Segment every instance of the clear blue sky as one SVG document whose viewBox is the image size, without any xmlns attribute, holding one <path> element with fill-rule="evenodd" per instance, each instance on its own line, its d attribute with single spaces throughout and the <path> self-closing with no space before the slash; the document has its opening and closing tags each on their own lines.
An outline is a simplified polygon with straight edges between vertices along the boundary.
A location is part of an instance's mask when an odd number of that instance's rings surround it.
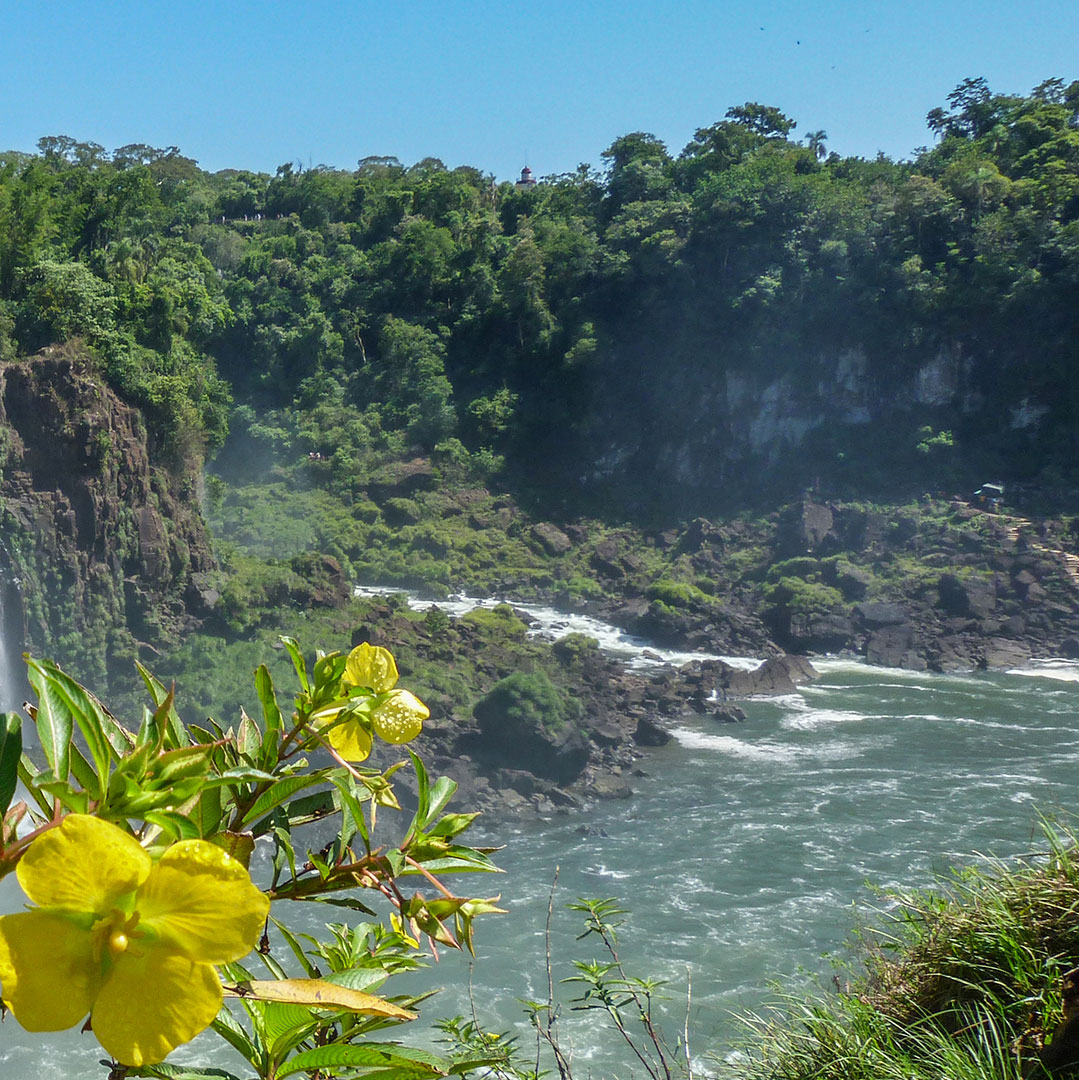
<svg viewBox="0 0 1079 1080">
<path fill-rule="evenodd" d="M 0 42 L 0 149 L 32 150 L 42 135 L 64 134 L 113 148 L 131 142 L 178 146 L 207 169 L 248 168 L 271 172 L 286 160 L 351 168 L 366 154 L 393 154 L 407 164 L 429 155 L 510 178 L 527 162 L 538 175 L 573 170 L 581 161 L 600 166 L 600 152 L 622 133 L 652 131 L 677 153 L 701 126 L 720 120 L 729 106 L 751 100 L 778 107 L 798 121 L 797 136 L 818 128 L 829 132 L 828 147 L 843 154 L 904 156 L 931 139 L 923 119 L 964 77 L 985 76 L 995 91 L 1024 93 L 1047 77 L 1079 78 L 1079 0 L 758 0 L 752 3 L 727 0 L 387 0 L 383 2 L 155 0 L 3 0 Z"/>
</svg>

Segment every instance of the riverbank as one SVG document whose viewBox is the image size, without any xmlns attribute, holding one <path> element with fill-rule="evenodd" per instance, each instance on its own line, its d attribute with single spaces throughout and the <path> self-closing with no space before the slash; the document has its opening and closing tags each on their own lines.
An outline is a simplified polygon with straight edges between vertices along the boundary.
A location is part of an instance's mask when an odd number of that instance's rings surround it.
<svg viewBox="0 0 1079 1080">
<path fill-rule="evenodd" d="M 457 593 L 543 603 L 569 611 L 586 612 L 664 647 L 723 655 L 766 657 L 786 652 L 805 655 L 847 652 L 884 666 L 937 671 L 1012 667 L 1034 656 L 1079 655 L 1079 533 L 1073 518 L 1022 516 L 1005 508 L 991 514 L 958 498 L 928 497 L 901 505 L 848 502 L 808 496 L 768 514 L 693 520 L 655 529 L 580 519 L 569 522 L 536 521 L 507 495 L 409 487 L 421 470 L 377 491 L 362 508 L 372 522 L 350 516 L 334 533 L 334 518 L 312 493 L 243 489 L 232 492 L 211 522 L 217 539 L 260 558 L 289 550 L 279 522 L 303 519 L 322 531 L 302 538 L 338 560 L 345 578 L 410 588 L 435 599 Z M 252 588 L 241 564 L 239 579 L 223 588 L 234 630 L 242 630 L 266 603 L 265 569 Z M 409 519 L 398 516 L 407 490 Z"/>
</svg>

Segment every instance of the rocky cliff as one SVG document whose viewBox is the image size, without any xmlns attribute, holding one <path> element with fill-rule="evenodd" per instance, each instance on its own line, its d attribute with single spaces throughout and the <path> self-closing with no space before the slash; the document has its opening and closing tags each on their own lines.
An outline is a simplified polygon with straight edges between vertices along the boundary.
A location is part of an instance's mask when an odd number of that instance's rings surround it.
<svg viewBox="0 0 1079 1080">
<path fill-rule="evenodd" d="M 831 489 L 872 498 L 887 490 L 900 497 L 952 484 L 975 469 L 978 483 L 989 475 L 1019 478 L 1051 437 L 1050 404 L 1033 389 L 1017 387 L 987 356 L 977 356 L 957 343 L 923 346 L 898 357 L 852 343 L 802 347 L 797 354 L 756 355 L 733 367 L 719 351 L 676 363 L 664 360 L 664 342 L 637 342 L 598 382 L 586 439 L 588 467 L 581 470 L 581 482 L 598 490 L 613 490 L 620 502 L 643 510 L 655 502 L 688 517 L 715 507 L 735 508 L 751 503 L 784 501 L 821 480 Z M 939 443 L 925 443 L 926 431 L 946 433 Z"/>
<path fill-rule="evenodd" d="M 212 588 L 214 561 L 197 504 L 197 472 L 166 468 L 154 461 L 143 417 L 107 388 L 80 347 L 70 344 L 0 367 L 0 573 L 3 583 L 4 643 L 9 653 L 25 649 L 52 656 L 104 691 L 110 676 L 122 668 L 128 674 L 134 657 L 150 655 L 199 622 L 217 599 Z"/>
</svg>

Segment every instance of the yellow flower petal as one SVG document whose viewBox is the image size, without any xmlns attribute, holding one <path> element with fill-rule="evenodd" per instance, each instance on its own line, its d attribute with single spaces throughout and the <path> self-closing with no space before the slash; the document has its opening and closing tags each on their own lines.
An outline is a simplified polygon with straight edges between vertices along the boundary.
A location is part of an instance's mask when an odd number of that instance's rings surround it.
<svg viewBox="0 0 1079 1080">
<path fill-rule="evenodd" d="M 35 910 L 0 917 L 0 994 L 22 1026 L 30 1031 L 55 1031 L 74 1026 L 88 1014 L 100 983 L 101 964 L 93 959 L 90 930 L 60 914 Z"/>
<path fill-rule="evenodd" d="M 137 1066 L 159 1063 L 177 1046 L 191 1040 L 211 1023 L 220 1009 L 223 998 L 222 988 L 214 969 L 208 964 L 194 961 L 162 947 L 151 947 L 142 950 L 132 949 L 122 955 L 109 974 L 95 1002 L 91 1019 L 94 1033 L 106 1051 L 123 1064 Z"/>
<path fill-rule="evenodd" d="M 370 734 L 356 719 L 349 719 L 324 731 L 324 737 L 331 747 L 346 761 L 357 762 L 366 760 L 372 750 L 372 739 Z"/>
<path fill-rule="evenodd" d="M 374 731 L 385 741 L 392 744 L 405 743 L 416 737 L 422 729 L 422 721 L 430 715 L 429 710 L 422 702 L 407 690 L 395 690 L 389 694 L 387 700 L 372 711 L 371 718 Z"/>
<path fill-rule="evenodd" d="M 140 919 L 138 927 L 149 931 L 164 943 L 194 960 L 217 964 L 239 959 L 253 948 L 261 935 L 269 909 L 269 900 L 252 883 L 245 867 L 217 846 L 201 840 L 186 840 L 172 845 L 155 865 L 138 893 L 136 904 Z"/>
<path fill-rule="evenodd" d="M 63 819 L 59 827 L 46 832 L 31 843 L 17 868 L 18 881 L 29 898 L 40 906 L 103 914 L 116 904 L 118 898 L 132 892 L 146 879 L 152 864 L 150 857 L 134 839 L 114 824 L 92 816 L 72 814 Z"/>
<path fill-rule="evenodd" d="M 345 682 L 353 686 L 366 687 L 377 693 L 383 693 L 393 688 L 398 680 L 398 671 L 392 654 L 384 648 L 364 642 L 351 651 L 347 661 L 344 678 Z"/>
</svg>

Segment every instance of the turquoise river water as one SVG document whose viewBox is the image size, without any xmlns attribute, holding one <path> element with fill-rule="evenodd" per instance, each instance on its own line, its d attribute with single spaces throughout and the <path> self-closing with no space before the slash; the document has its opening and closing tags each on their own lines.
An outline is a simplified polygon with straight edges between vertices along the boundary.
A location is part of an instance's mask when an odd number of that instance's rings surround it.
<svg viewBox="0 0 1079 1080">
<path fill-rule="evenodd" d="M 561 909 L 577 896 L 618 897 L 631 912 L 621 937 L 628 968 L 668 980 L 668 1018 L 673 1035 L 684 1020 L 688 982 L 691 1048 L 705 1072 L 709 1053 L 724 1058 L 742 1030 L 735 1017 L 770 1000 L 775 979 L 793 986 L 831 977 L 828 954 L 839 954 L 858 918 L 854 907 L 871 899 L 866 884 L 889 886 L 927 885 L 934 873 L 977 852 L 1005 857 L 1042 848 L 1037 815 L 1074 812 L 1079 774 L 1079 667 L 1060 661 L 1037 662 L 1021 672 L 938 675 L 869 668 L 852 661 L 816 660 L 823 678 L 789 696 L 745 703 L 746 723 L 721 726 L 705 716 L 681 724 L 670 746 L 646 752 L 631 800 L 601 804 L 581 814 L 484 828 L 479 838 L 504 846 L 496 859 L 507 873 L 464 883 L 475 892 L 500 892 L 507 915 L 489 917 L 477 926 L 477 959 L 471 969 L 458 957 L 443 958 L 423 980 L 447 989 L 424 1009 L 425 1018 L 475 1012 L 488 1030 L 515 1030 L 529 1040 L 518 998 L 545 998 L 544 927 L 554 868 L 560 868 L 552 944 L 557 978 L 570 974 L 569 959 L 593 956 L 591 943 L 574 941 L 580 918 Z M 0 1075 L 7 1080 L 105 1080 L 100 1051 L 88 1034 L 28 1035 L 9 1017 L 0 1029 Z M 631 1076 L 623 1050 L 594 1023 L 569 1012 L 562 1032 L 579 1076 Z M 241 1063 L 215 1039 L 204 1036 L 174 1057 L 243 1073 Z M 650 663 L 640 644 L 606 629 L 603 643 L 631 663 Z M 22 897 L 11 877 L 0 884 L 0 913 L 17 910 Z M 557 633 L 580 626 L 544 611 L 540 632 Z"/>
</svg>

